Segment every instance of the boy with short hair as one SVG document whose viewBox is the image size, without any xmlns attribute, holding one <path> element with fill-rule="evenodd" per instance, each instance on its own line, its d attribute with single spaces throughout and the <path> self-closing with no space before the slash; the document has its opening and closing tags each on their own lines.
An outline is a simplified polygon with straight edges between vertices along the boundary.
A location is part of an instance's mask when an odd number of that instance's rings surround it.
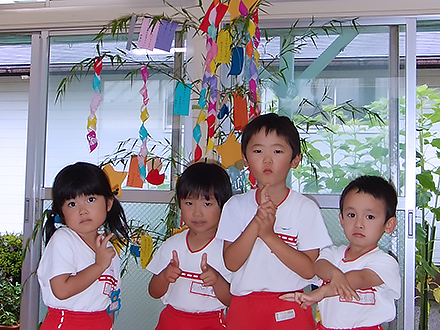
<svg viewBox="0 0 440 330">
<path fill-rule="evenodd" d="M 318 324 L 317 329 L 360 329 L 364 330 L 383 329 L 381 324 L 392 321 L 396 316 L 395 301 L 400 298 L 400 289 L 401 283 L 398 263 L 393 257 L 379 249 L 377 243 L 384 233 L 392 233 L 397 223 L 396 217 L 397 195 L 393 186 L 381 177 L 373 176 L 361 176 L 350 183 L 344 190 L 340 199 L 340 221 L 350 245 L 337 247 L 333 246 L 323 249 L 315 265 L 315 273 L 327 283 L 312 292 L 286 294 L 281 298 L 297 301 L 303 308 L 318 302 L 322 323 Z"/>
<path fill-rule="evenodd" d="M 228 329 L 300 329 L 304 330 L 313 329 L 315 325 L 311 310 L 302 310 L 297 304 L 279 299 L 279 295 L 286 292 L 300 290 L 311 283 L 314 275 L 313 266 L 321 248 L 331 244 L 330 240 L 319 209 L 313 201 L 286 186 L 286 178 L 291 168 L 296 168 L 301 160 L 299 133 L 289 118 L 271 113 L 254 118 L 244 129 L 241 144 L 244 161 L 257 181 L 258 189 L 234 196 L 226 203 L 223 209 L 216 238 L 224 240 L 224 256 L 226 267 L 234 272 L 231 283 L 232 300 L 227 315 Z"/>
<path fill-rule="evenodd" d="M 188 229 L 167 239 L 157 251 L 147 269 L 154 274 L 149 284 L 149 293 L 155 299 L 161 298 L 162 302 L 167 305 L 161 313 L 156 330 L 201 330 L 205 329 L 220 330 L 225 329 L 224 311 L 229 304 L 231 299 L 229 288 L 230 272 L 226 269 L 223 259 L 223 242 L 215 237 L 222 207 L 232 195 L 232 189 L 230 179 L 226 171 L 217 164 L 200 162 L 190 165 L 179 178 L 176 185 L 176 193 L 181 213 L 181 219 L 187 225 Z"/>
</svg>

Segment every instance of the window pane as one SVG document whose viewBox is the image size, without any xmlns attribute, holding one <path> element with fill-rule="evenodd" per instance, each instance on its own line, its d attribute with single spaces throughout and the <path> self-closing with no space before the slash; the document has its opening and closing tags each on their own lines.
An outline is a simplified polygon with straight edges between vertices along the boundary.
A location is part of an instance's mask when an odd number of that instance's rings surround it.
<svg viewBox="0 0 440 330">
<path fill-rule="evenodd" d="M 0 164 L 0 180 L 1 184 L 0 195 L 1 232 L 23 232 L 26 152 L 29 82 L 30 52 L 30 35 L 0 35 L 0 153 L 2 157 Z"/>
<path fill-rule="evenodd" d="M 289 31 L 268 31 L 270 35 L 279 36 L 270 40 L 270 44 L 260 43 L 262 58 L 281 74 L 282 78 L 272 78 L 272 83 L 266 85 L 262 97 L 264 110 L 275 110 L 292 118 L 299 129 L 301 137 L 305 139 L 307 147 L 303 149 L 303 160 L 298 169 L 292 171 L 292 181 L 294 189 L 307 193 L 324 193 L 339 194 L 349 181 L 362 174 L 389 176 L 390 167 L 389 150 L 389 127 L 388 116 L 391 88 L 398 85 L 397 94 L 403 95 L 404 87 L 404 73 L 401 68 L 397 79 L 390 79 L 390 27 L 382 27 L 365 27 L 357 31 L 350 27 L 344 28 L 343 33 L 331 33 L 327 35 L 321 32 L 313 41 L 309 39 L 301 40 L 289 36 Z M 280 54 L 280 61 L 272 61 L 271 54 Z M 286 45 L 295 46 L 295 52 L 286 52 Z M 297 30 L 296 35 L 300 35 L 306 31 Z M 373 112 L 378 117 L 368 115 Z M 404 49 L 399 49 L 401 55 Z"/>
<path fill-rule="evenodd" d="M 92 67 L 88 75 L 83 75 L 79 81 L 75 79 L 68 85 L 65 93 L 58 102 L 55 102 L 57 88 L 62 80 L 68 73 L 73 64 L 87 58 L 93 58 L 96 54 L 95 44 L 90 35 L 85 37 L 51 37 L 51 44 L 48 116 L 45 186 L 51 186 L 54 176 L 65 165 L 79 161 L 85 161 L 99 164 L 107 160 L 109 155 L 113 155 L 121 141 L 127 141 L 123 146 L 127 153 L 138 154 L 141 142 L 138 138 L 141 125 L 140 110 L 143 100 L 139 92 L 144 85 L 140 74 L 132 81 L 124 78 L 128 71 L 137 67 L 133 66 L 117 70 L 111 66 L 108 59 L 104 60 L 103 69 L 100 75 L 102 100 L 96 113 L 98 147 L 91 153 L 86 138 L 88 117 L 90 113 L 90 104 L 96 92 L 93 87 L 94 72 Z M 145 126 L 150 136 L 148 140 L 148 150 L 158 157 L 169 158 L 170 148 L 167 141 L 171 141 L 171 118 L 169 98 L 173 96 L 174 86 L 165 73 L 151 72 L 147 84 L 149 100 L 148 105 L 149 118 L 145 121 Z M 145 189 L 169 189 L 170 164 L 164 159 L 162 172 L 166 175 L 165 183 L 159 187 L 143 184 Z M 125 49 L 124 42 L 105 42 L 100 51 L 111 50 L 118 48 Z M 170 53 L 155 55 L 150 55 L 150 59 L 162 61 L 169 59 L 168 63 L 172 68 L 172 57 Z M 121 163 L 113 167 L 118 171 L 128 171 L 129 157 L 125 157 L 125 166 Z M 145 54 L 134 55 L 137 62 L 146 61 Z"/>
</svg>

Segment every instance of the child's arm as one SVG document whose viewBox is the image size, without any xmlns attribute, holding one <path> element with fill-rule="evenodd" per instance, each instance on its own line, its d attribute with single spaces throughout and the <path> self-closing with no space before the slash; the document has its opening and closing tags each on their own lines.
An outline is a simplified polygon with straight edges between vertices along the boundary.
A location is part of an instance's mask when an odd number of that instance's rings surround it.
<svg viewBox="0 0 440 330">
<path fill-rule="evenodd" d="M 234 272 L 238 270 L 245 262 L 249 256 L 251 252 L 256 239 L 258 235 L 258 227 L 257 223 L 253 219 L 239 237 L 233 242 L 224 241 L 224 259 L 225 265 L 230 271 Z"/>
<path fill-rule="evenodd" d="M 320 301 L 324 298 L 325 298 L 325 290 L 324 286 L 309 292 L 297 292 L 287 293 L 280 296 L 279 298 L 283 300 L 294 302 L 296 302 L 301 305 L 301 308 L 306 309 L 307 307 L 312 305 Z"/>
<path fill-rule="evenodd" d="M 204 282 L 204 286 L 212 286 L 217 297 L 225 306 L 229 306 L 232 296 L 230 292 L 230 287 L 229 283 L 225 280 L 221 274 L 219 273 L 207 263 L 207 255 L 205 252 L 202 256 L 201 267 L 202 273 L 199 278 Z"/>
<path fill-rule="evenodd" d="M 153 276 L 149 284 L 149 293 L 153 298 L 157 299 L 162 297 L 167 291 L 170 283 L 173 283 L 177 280 L 181 273 L 181 269 L 179 267 L 179 263 L 177 251 L 173 250 L 172 253 L 173 258 L 171 259 L 169 264 L 158 274 Z"/>
<path fill-rule="evenodd" d="M 299 251 L 291 247 L 287 244 L 275 233 L 273 228 L 276 219 L 275 215 L 272 211 L 275 207 L 269 196 L 264 195 L 262 189 L 262 199 L 265 202 L 260 205 L 262 209 L 261 216 L 257 217 L 259 228 L 259 236 L 283 264 L 303 278 L 308 279 L 312 278 L 314 275 L 314 271 L 313 266 L 314 262 L 318 256 L 319 250 L 315 249 L 306 251 Z"/>
<path fill-rule="evenodd" d="M 315 262 L 315 271 L 318 276 L 324 280 L 330 282 L 329 285 L 333 290 L 332 295 L 339 295 L 342 299 L 350 301 L 354 298 L 359 301 L 359 297 L 355 290 L 360 289 L 364 289 L 381 285 L 383 282 L 379 276 L 373 271 L 369 269 L 355 270 L 344 273 L 338 268 L 326 260 L 322 259 Z"/>
<path fill-rule="evenodd" d="M 102 240 L 103 235 L 99 235 L 96 239 L 95 250 L 96 255 L 95 258 L 95 263 L 79 272 L 75 275 L 69 274 L 64 274 L 56 276 L 50 280 L 51 289 L 56 298 L 60 300 L 67 299 L 83 291 L 93 284 L 110 265 L 112 260 L 116 253 L 112 246 L 108 247 L 106 246 L 113 234 L 110 234 Z"/>
</svg>

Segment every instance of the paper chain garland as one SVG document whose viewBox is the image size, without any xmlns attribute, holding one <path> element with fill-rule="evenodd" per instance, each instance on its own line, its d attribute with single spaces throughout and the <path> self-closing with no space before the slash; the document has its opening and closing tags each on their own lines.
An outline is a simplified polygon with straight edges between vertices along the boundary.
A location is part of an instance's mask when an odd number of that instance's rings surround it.
<svg viewBox="0 0 440 330">
<path fill-rule="evenodd" d="M 88 117 L 87 128 L 87 132 L 86 136 L 89 146 L 90 152 L 92 152 L 98 147 L 98 142 L 96 132 L 97 120 L 96 113 L 102 100 L 101 91 L 101 81 L 100 74 L 102 70 L 102 61 L 103 63 L 102 57 L 96 57 L 94 64 L 94 71 L 93 88 L 95 92 L 94 96 L 90 104 L 90 114 Z"/>
<path fill-rule="evenodd" d="M 148 149 L 147 148 L 147 144 L 148 132 L 145 126 L 145 121 L 149 118 L 149 114 L 147 109 L 147 105 L 149 100 L 148 95 L 148 91 L 146 85 L 146 83 L 149 77 L 149 73 L 147 67 L 143 66 L 141 69 L 141 73 L 142 77 L 144 83 L 142 88 L 139 91 L 143 98 L 143 103 L 140 110 L 140 117 L 142 121 L 139 131 L 139 136 L 142 142 L 139 153 L 137 157 L 138 159 L 138 163 L 139 173 L 142 181 L 145 181 L 147 175 L 146 173 L 145 160 L 147 153 Z"/>
</svg>

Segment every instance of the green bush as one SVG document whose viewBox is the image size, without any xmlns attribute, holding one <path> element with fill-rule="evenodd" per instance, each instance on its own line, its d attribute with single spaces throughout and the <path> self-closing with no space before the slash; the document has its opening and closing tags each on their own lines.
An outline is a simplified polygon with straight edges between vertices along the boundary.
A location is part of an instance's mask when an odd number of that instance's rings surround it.
<svg viewBox="0 0 440 330">
<path fill-rule="evenodd" d="M 18 324 L 20 316 L 21 288 L 21 269 L 23 256 L 22 247 L 22 234 L 5 234 L 0 236 L 0 324 L 9 326 Z"/>
<path fill-rule="evenodd" d="M 21 277 L 22 259 L 23 255 L 22 248 L 23 245 L 22 240 L 22 234 L 5 234 L 0 236 L 0 276 L 6 279 L 10 279 L 14 283 L 21 283 Z"/>
<path fill-rule="evenodd" d="M 19 323 L 20 315 L 21 289 L 21 285 L 17 282 L 14 283 L 9 280 L 5 279 L 4 277 L 0 277 L 0 324 L 10 326 L 15 325 Z"/>
</svg>

